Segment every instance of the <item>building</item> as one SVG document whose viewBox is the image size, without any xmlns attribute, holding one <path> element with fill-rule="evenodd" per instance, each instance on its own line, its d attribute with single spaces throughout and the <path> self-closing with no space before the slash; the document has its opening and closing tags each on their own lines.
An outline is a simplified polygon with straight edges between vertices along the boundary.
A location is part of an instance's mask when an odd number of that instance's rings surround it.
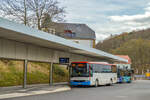
<svg viewBox="0 0 150 100">
<path fill-rule="evenodd" d="M 127 63 L 123 62 L 117 63 L 119 62 L 116 63 L 117 67 L 117 68 L 122 69 L 131 69 L 131 63 L 132 65 L 130 57 L 127 55 L 115 55 L 120 57 L 128 60 L 128 62 Z"/>
<path fill-rule="evenodd" d="M 61 37 L 65 38 L 72 41 L 83 45 L 89 47 L 95 48 L 95 38 L 96 40 L 95 32 L 85 24 L 81 24 L 69 23 L 52 23 L 49 27 L 47 31 L 50 33 L 54 34 Z"/>
</svg>

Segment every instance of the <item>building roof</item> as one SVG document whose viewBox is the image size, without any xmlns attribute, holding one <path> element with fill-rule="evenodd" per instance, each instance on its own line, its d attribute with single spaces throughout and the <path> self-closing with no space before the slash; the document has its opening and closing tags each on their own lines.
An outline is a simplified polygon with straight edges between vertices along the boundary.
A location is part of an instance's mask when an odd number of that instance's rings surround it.
<svg viewBox="0 0 150 100">
<path fill-rule="evenodd" d="M 55 35 L 51 34 L 35 29 L 32 28 L 27 26 L 10 21 L 2 18 L 0 18 L 0 37 L 17 41 L 21 42 L 28 43 L 44 47 L 48 48 L 52 48 L 54 49 L 63 51 L 77 54 L 89 56 L 97 58 L 107 59 L 116 61 L 120 61 L 127 62 L 127 60 L 123 58 L 116 56 L 106 52 L 92 48 L 84 46 L 80 44 L 75 43 L 69 40 L 59 37 Z"/>
<path fill-rule="evenodd" d="M 54 23 L 49 27 L 51 27 L 56 29 L 56 35 L 58 31 L 58 33 L 64 33 L 65 30 L 69 30 L 76 34 L 75 37 L 72 38 L 86 39 L 96 39 L 96 37 L 95 33 L 90 27 L 85 24 L 70 23 Z"/>
<path fill-rule="evenodd" d="M 127 55 L 115 55 L 120 57 L 128 60 L 128 63 L 126 64 L 131 64 L 131 58 Z"/>
</svg>

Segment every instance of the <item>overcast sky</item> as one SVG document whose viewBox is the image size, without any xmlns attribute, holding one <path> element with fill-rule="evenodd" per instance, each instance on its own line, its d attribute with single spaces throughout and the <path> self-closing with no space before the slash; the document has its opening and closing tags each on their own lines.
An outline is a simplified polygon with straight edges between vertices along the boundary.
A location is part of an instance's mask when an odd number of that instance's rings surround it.
<svg viewBox="0 0 150 100">
<path fill-rule="evenodd" d="M 61 2 L 61 5 L 66 7 L 66 13 L 67 11 L 66 18 L 65 18 L 67 22 L 72 23 L 84 23 L 91 27 L 96 33 L 97 39 L 97 41 L 102 40 L 106 38 L 112 34 L 119 34 L 122 32 L 128 32 L 134 30 L 140 29 L 144 29 L 150 27 L 150 0 L 57 0 Z"/>
</svg>

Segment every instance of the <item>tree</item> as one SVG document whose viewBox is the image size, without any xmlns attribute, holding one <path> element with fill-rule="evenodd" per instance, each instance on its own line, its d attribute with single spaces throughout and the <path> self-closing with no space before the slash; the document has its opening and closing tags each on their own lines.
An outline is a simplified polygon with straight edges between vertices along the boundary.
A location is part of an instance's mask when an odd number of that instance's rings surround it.
<svg viewBox="0 0 150 100">
<path fill-rule="evenodd" d="M 41 25 L 42 17 L 44 17 L 44 14 L 48 14 L 50 16 L 50 20 L 53 21 L 63 21 L 65 16 L 65 12 L 64 7 L 60 7 L 58 6 L 59 2 L 56 0 L 1 0 L 0 7 L 2 12 L 4 13 L 5 17 L 9 17 L 9 18 L 14 20 L 19 19 L 16 21 L 18 21 L 26 25 L 32 26 L 33 27 L 37 27 L 40 31 L 41 29 Z"/>
<path fill-rule="evenodd" d="M 44 14 L 48 14 L 50 17 L 52 21 L 62 21 L 64 17 L 64 13 L 65 13 L 64 7 L 58 7 L 59 2 L 55 0 L 27 0 L 28 4 L 27 2 L 29 8 L 32 13 L 31 13 L 33 17 L 36 21 L 35 25 L 36 24 L 39 30 L 40 28 L 41 30 L 41 25 L 42 17 L 44 17 Z"/>
<path fill-rule="evenodd" d="M 26 0 L 0 0 L 0 9 L 6 19 L 7 18 L 17 21 L 20 21 L 18 22 L 22 23 L 26 25 L 28 24 L 29 17 L 27 16 L 27 12 L 28 8 L 26 4 L 27 3 Z"/>
<path fill-rule="evenodd" d="M 137 39 L 133 39 L 129 41 L 124 43 L 123 45 L 122 43 L 122 46 L 112 50 L 112 53 L 118 55 L 129 55 L 130 58 L 131 56 L 132 62 L 132 67 L 137 68 L 138 68 L 138 70 L 142 72 L 142 70 L 148 69 L 149 65 L 150 67 L 150 61 L 149 63 L 150 59 L 150 53 L 149 55 L 150 49 L 150 40 Z"/>
<path fill-rule="evenodd" d="M 41 21 L 42 27 L 43 28 L 49 28 L 49 26 L 50 26 L 52 22 L 51 17 L 49 14 L 45 13 L 43 18 L 42 19 L 42 23 Z"/>
</svg>

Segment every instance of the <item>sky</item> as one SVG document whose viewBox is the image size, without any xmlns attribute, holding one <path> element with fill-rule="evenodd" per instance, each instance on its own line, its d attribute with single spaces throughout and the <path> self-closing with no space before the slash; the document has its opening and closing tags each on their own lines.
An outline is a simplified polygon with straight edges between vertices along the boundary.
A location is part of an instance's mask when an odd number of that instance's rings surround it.
<svg viewBox="0 0 150 100">
<path fill-rule="evenodd" d="M 135 30 L 139 30 L 143 29 L 150 28 L 150 0 L 58 0 L 60 3 L 60 5 L 66 7 L 66 16 L 65 18 L 66 22 L 73 23 L 82 23 L 86 24 L 96 32 L 96 36 L 97 42 L 100 41 L 101 41 L 107 38 L 111 35 L 120 34 L 123 32 L 129 32 Z"/>
</svg>

